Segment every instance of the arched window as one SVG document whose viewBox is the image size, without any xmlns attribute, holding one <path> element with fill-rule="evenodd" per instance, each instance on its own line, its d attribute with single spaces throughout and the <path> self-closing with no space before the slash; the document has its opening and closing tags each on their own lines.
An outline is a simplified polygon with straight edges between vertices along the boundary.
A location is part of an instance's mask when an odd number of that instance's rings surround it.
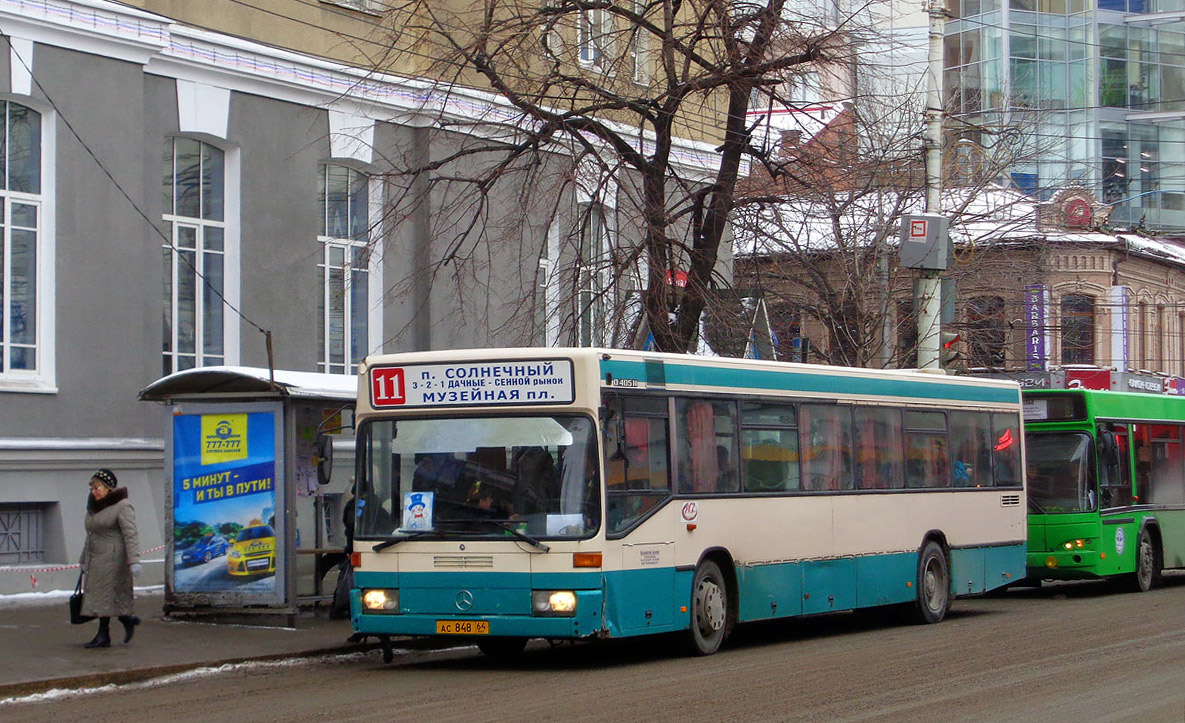
<svg viewBox="0 0 1185 723">
<path fill-rule="evenodd" d="M 223 151 L 202 141 L 181 137 L 165 139 L 163 157 L 164 217 L 171 243 L 163 246 L 164 305 L 163 312 L 163 371 L 165 375 L 185 369 L 225 363 L 225 314 L 224 310 L 226 241 L 225 204 L 225 163 Z"/>
<path fill-rule="evenodd" d="M 1095 300 L 1093 296 L 1077 294 L 1066 294 L 1061 301 L 1061 320 L 1062 364 L 1095 364 L 1094 344 L 1095 340 Z"/>
<path fill-rule="evenodd" d="M 360 171 L 341 165 L 326 164 L 321 167 L 318 196 L 320 227 L 318 239 L 323 250 L 319 264 L 321 285 L 318 346 L 319 350 L 319 369 L 328 373 L 353 374 L 369 349 L 369 242 L 370 238 L 368 177 Z"/>
<path fill-rule="evenodd" d="M 39 352 L 45 340 L 38 323 L 42 297 L 49 292 L 38 283 L 42 263 L 43 205 L 41 181 L 41 114 L 17 103 L 0 100 L 0 204 L 3 215 L 0 219 L 0 362 L 0 379 L 28 379 L 31 373 L 40 372 Z"/>
<path fill-rule="evenodd" d="M 1007 341 L 1004 298 L 997 296 L 986 296 L 969 299 L 966 307 L 969 355 L 969 367 L 997 367 L 1004 366 L 1006 361 L 1006 345 Z"/>
</svg>

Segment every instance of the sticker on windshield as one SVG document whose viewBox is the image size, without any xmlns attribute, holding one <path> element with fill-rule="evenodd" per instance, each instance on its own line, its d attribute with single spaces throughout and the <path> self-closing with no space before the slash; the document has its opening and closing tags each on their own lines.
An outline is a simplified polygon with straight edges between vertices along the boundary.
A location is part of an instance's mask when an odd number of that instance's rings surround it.
<svg viewBox="0 0 1185 723">
<path fill-rule="evenodd" d="M 404 494 L 401 530 L 432 530 L 434 492 L 409 492 Z"/>
<path fill-rule="evenodd" d="M 492 405 L 501 406 L 550 404 L 567 404 L 574 401 L 573 365 L 570 359 L 438 364 L 418 364 L 402 366 L 381 366 L 370 369 L 369 376 L 372 407 L 379 408 L 447 407 Z"/>
</svg>

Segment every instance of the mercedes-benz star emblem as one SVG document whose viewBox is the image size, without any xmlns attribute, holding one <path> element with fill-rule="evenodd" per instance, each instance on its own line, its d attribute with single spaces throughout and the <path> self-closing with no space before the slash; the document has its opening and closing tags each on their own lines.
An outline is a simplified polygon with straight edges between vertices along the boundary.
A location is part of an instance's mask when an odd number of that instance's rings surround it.
<svg viewBox="0 0 1185 723">
<path fill-rule="evenodd" d="M 467 590 L 462 590 L 457 595 L 455 601 L 456 607 L 461 611 L 467 611 L 472 608 L 474 601 L 472 593 Z"/>
</svg>

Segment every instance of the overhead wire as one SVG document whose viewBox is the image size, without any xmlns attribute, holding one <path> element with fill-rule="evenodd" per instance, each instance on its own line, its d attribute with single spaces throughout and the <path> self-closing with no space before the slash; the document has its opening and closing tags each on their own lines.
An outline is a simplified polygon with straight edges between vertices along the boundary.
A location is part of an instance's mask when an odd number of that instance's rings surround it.
<svg viewBox="0 0 1185 723">
<path fill-rule="evenodd" d="M 30 64 L 16 47 L 12 45 L 10 36 L 0 28 L 0 37 L 3 37 L 10 50 L 10 57 L 16 58 L 49 105 L 53 108 L 56 116 L 88 155 L 102 173 L 137 214 L 177 257 L 183 260 L 208 289 L 218 297 L 221 303 L 245 322 L 270 338 L 270 331 L 262 327 L 226 298 L 222 291 L 212 284 L 185 256 L 181 251 L 147 214 L 85 140 L 72 123 L 68 114 L 64 113 L 51 94 L 44 86 Z"/>
</svg>

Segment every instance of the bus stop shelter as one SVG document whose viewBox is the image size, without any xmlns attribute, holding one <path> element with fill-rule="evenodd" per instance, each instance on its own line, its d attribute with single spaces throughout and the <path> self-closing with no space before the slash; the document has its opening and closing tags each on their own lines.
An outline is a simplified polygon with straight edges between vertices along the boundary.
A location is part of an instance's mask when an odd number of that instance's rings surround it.
<svg viewBox="0 0 1185 723">
<path fill-rule="evenodd" d="M 164 507 L 166 551 L 165 612 L 257 612 L 294 614 L 299 604 L 320 601 L 333 593 L 322 588 L 325 575 L 344 558 L 343 506 L 349 494 L 352 455 L 318 454 L 317 436 L 323 432 L 340 435 L 333 446 L 343 451 L 352 449 L 352 420 L 358 377 L 224 365 L 186 370 L 161 378 L 139 392 L 140 400 L 164 403 L 165 460 Z M 337 466 L 333 484 L 319 485 L 317 466 Z"/>
</svg>

